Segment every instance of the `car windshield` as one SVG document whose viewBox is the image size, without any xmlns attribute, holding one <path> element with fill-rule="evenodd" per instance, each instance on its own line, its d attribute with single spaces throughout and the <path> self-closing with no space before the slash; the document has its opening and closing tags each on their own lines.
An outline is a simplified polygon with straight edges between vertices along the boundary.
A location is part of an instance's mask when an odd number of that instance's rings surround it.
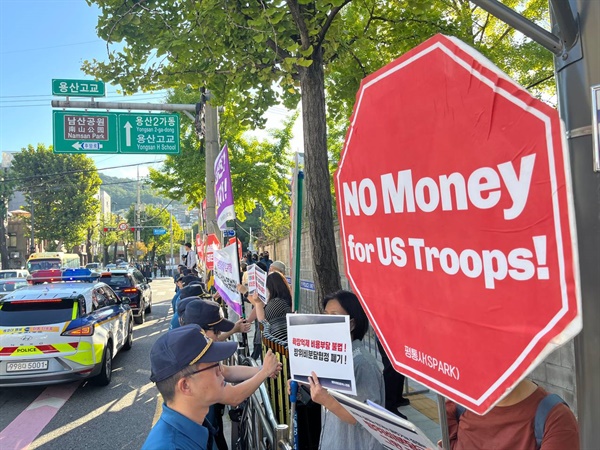
<svg viewBox="0 0 600 450">
<path fill-rule="evenodd" d="M 0 281 L 0 293 L 6 292 L 10 292 L 28 285 L 29 284 L 25 281 L 10 281 L 6 280 L 8 281 Z"/>
<path fill-rule="evenodd" d="M 0 272 L 0 279 L 10 278 L 14 278 L 17 277 L 17 272 L 13 271 L 8 271 L 4 272 Z"/>
<path fill-rule="evenodd" d="M 45 299 L 43 300 L 22 300 L 10 301 L 1 303 L 0 314 L 0 326 L 28 326 L 52 324 L 72 320 L 75 300 L 71 299 Z"/>
<path fill-rule="evenodd" d="M 107 284 L 112 287 L 124 287 L 131 286 L 131 280 L 127 274 L 118 274 L 112 273 L 110 277 L 101 277 L 101 281 Z"/>
<path fill-rule="evenodd" d="M 36 271 L 40 270 L 61 269 L 61 259 L 49 259 L 43 260 L 39 259 L 41 260 L 28 261 L 27 265 L 30 273 Z"/>
</svg>

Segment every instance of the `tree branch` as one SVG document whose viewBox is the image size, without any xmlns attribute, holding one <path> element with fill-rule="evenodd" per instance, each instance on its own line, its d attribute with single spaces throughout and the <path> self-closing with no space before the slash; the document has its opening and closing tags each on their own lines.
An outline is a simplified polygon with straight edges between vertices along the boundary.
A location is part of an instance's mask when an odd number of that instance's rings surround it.
<svg viewBox="0 0 600 450">
<path fill-rule="evenodd" d="M 299 31 L 302 45 L 303 49 L 308 49 L 310 46 L 310 38 L 308 29 L 304 20 L 302 16 L 302 11 L 301 7 L 296 0 L 286 0 L 289 9 L 295 24 Z"/>
<path fill-rule="evenodd" d="M 317 42 L 316 47 L 320 47 L 325 37 L 327 32 L 331 25 L 333 21 L 341 9 L 346 5 L 352 1 L 350 0 L 345 0 L 340 6 L 332 8 L 327 17 L 326 20 L 317 36 Z"/>
</svg>

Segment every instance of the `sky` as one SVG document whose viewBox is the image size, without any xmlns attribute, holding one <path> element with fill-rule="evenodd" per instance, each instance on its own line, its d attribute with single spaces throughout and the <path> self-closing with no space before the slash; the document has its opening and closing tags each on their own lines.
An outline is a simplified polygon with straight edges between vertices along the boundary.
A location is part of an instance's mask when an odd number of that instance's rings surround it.
<svg viewBox="0 0 600 450">
<path fill-rule="evenodd" d="M 106 43 L 96 36 L 95 29 L 97 24 L 98 10 L 95 6 L 88 6 L 85 0 L 0 0 L 0 150 L 4 152 L 15 152 L 30 144 L 52 145 L 52 131 L 51 79 L 91 79 L 80 70 L 83 60 L 107 60 Z M 123 177 L 136 177 L 138 168 L 141 176 L 146 176 L 149 167 L 160 167 L 159 163 L 164 157 L 160 155 L 122 155 L 92 155 L 98 169 L 115 168 L 101 171 L 107 175 Z M 118 86 L 106 85 L 107 101 L 130 101 L 160 103 L 164 98 L 164 92 L 152 93 L 140 93 L 131 97 L 124 97 L 117 93 Z M 279 127 L 288 114 L 283 107 L 273 107 L 267 113 L 267 128 Z M 300 119 L 294 128 L 295 137 L 292 142 L 292 151 L 302 151 Z M 264 138 L 266 133 L 259 131 L 252 134 L 259 138 Z M 141 163 L 139 166 L 123 167 L 127 165 Z"/>
</svg>

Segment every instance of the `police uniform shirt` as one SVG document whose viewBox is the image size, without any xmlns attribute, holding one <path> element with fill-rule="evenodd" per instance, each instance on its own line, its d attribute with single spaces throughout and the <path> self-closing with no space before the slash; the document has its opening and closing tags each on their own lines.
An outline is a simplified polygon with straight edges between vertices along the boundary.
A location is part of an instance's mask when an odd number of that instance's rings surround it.
<svg viewBox="0 0 600 450">
<path fill-rule="evenodd" d="M 165 404 L 163 404 L 163 410 L 160 418 L 150 432 L 141 450 L 206 450 L 209 433 L 207 429 L 170 408 Z"/>
</svg>

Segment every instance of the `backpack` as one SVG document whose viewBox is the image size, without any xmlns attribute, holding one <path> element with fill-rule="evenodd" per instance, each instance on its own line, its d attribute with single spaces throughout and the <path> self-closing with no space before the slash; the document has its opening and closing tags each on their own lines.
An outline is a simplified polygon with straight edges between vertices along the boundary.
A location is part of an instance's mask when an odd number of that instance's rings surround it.
<svg viewBox="0 0 600 450">
<path fill-rule="evenodd" d="M 539 450 L 542 444 L 546 420 L 551 410 L 558 404 L 562 403 L 568 406 L 564 400 L 559 396 L 555 394 L 547 394 L 538 405 L 534 420 L 534 433 L 536 441 L 536 449 Z M 466 411 L 466 408 L 456 403 L 456 418 L 458 422 L 460 418 Z"/>
</svg>

